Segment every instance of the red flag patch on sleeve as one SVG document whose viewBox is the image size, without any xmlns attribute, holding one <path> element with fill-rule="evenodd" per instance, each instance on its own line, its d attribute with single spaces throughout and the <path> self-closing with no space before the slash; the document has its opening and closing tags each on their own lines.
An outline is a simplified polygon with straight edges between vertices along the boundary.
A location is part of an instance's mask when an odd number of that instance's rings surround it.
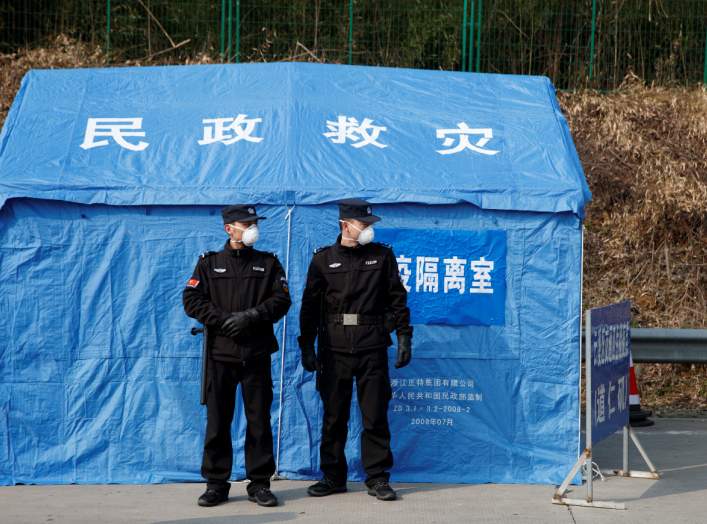
<svg viewBox="0 0 707 524">
<path fill-rule="evenodd" d="M 200 281 L 199 280 L 194 278 L 190 278 L 187 283 L 187 287 L 194 288 L 195 288 L 199 285 Z"/>
</svg>

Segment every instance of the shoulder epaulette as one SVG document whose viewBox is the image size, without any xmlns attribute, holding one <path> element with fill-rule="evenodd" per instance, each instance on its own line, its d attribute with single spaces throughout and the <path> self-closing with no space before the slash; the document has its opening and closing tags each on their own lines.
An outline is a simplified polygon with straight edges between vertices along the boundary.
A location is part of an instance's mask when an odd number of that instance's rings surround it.
<svg viewBox="0 0 707 524">
<path fill-rule="evenodd" d="M 200 259 L 204 259 L 208 257 L 217 253 L 218 252 L 212 251 L 206 251 L 200 254 Z"/>
<path fill-rule="evenodd" d="M 325 250 L 330 248 L 332 246 L 328 245 L 327 246 L 323 246 L 318 248 L 314 250 L 314 254 L 317 254 Z"/>
</svg>

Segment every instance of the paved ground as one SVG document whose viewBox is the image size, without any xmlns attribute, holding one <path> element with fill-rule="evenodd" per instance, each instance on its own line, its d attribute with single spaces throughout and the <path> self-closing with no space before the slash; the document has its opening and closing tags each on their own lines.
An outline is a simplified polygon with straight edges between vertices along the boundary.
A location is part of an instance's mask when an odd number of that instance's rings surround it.
<svg viewBox="0 0 707 524">
<path fill-rule="evenodd" d="M 89 523 L 220 524 L 224 523 L 251 524 L 287 522 L 308 523 L 445 523 L 588 523 L 707 523 L 707 419 L 659 419 L 654 427 L 638 430 L 639 438 L 663 476 L 659 481 L 619 478 L 611 478 L 604 482 L 595 482 L 595 499 L 625 502 L 626 511 L 558 506 L 550 502 L 554 490 L 552 486 L 506 485 L 443 485 L 415 484 L 397 485 L 400 501 L 384 503 L 368 496 L 360 484 L 350 484 L 351 492 L 323 499 L 311 499 L 305 492 L 308 482 L 278 481 L 272 487 L 282 503 L 278 508 L 262 508 L 246 500 L 244 484 L 234 484 L 228 504 L 213 508 L 200 508 L 194 502 L 203 489 L 202 484 L 180 484 L 137 486 L 113 485 L 81 486 L 26 486 L 0 487 L 0 523 Z M 603 470 L 620 466 L 620 439 L 618 435 L 595 448 L 595 459 Z M 633 469 L 645 469 L 636 451 L 631 460 Z M 582 496 L 584 488 L 575 487 L 572 496 Z"/>
</svg>

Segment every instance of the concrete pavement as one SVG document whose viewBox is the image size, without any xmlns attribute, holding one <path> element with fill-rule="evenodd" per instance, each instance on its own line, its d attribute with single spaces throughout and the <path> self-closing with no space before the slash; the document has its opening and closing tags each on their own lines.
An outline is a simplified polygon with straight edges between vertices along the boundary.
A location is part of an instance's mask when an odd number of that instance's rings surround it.
<svg viewBox="0 0 707 524">
<path fill-rule="evenodd" d="M 594 483 L 594 499 L 623 502 L 628 506 L 626 511 L 560 506 L 550 503 L 555 487 L 532 485 L 463 485 L 397 484 L 400 501 L 381 503 L 368 495 L 361 484 L 349 483 L 350 493 L 317 499 L 306 496 L 306 488 L 311 482 L 277 481 L 271 487 L 282 503 L 277 508 L 263 508 L 249 502 L 245 495 L 245 483 L 234 483 L 229 503 L 213 508 L 201 508 L 196 505 L 196 499 L 203 490 L 203 484 L 131 485 L 27 486 L 0 487 L 0 523 L 59 523 L 252 524 L 287 522 L 306 523 L 445 523 L 560 523 L 564 524 L 627 523 L 707 524 L 707 419 L 657 419 L 654 427 L 637 430 L 640 440 L 663 477 L 658 481 L 638 479 L 612 478 Z M 621 437 L 616 435 L 594 448 L 595 460 L 603 470 L 620 467 Z M 646 469 L 633 449 L 631 464 L 633 469 Z M 575 486 L 569 496 L 582 497 L 585 489 Z"/>
</svg>

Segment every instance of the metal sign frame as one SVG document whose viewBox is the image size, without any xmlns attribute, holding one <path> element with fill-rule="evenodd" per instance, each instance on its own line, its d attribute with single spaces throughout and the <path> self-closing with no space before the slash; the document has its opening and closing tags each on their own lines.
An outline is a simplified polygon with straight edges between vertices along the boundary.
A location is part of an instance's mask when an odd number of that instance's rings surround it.
<svg viewBox="0 0 707 524">
<path fill-rule="evenodd" d="M 592 352 L 591 348 L 592 326 L 592 309 L 585 310 L 585 393 L 586 397 L 585 420 L 586 447 L 560 486 L 556 489 L 552 500 L 553 504 L 571 505 L 612 509 L 626 509 L 625 504 L 611 501 L 597 501 L 593 499 L 592 440 Z M 629 423 L 623 426 L 623 450 L 622 469 L 617 470 L 601 471 L 605 474 L 626 477 L 649 479 L 659 479 L 660 475 L 651 461 Z M 586 495 L 585 499 L 577 498 L 569 498 L 565 496 L 572 480 L 581 469 L 583 469 L 586 482 Z M 650 471 L 632 471 L 629 467 L 629 439 L 633 442 Z"/>
</svg>

